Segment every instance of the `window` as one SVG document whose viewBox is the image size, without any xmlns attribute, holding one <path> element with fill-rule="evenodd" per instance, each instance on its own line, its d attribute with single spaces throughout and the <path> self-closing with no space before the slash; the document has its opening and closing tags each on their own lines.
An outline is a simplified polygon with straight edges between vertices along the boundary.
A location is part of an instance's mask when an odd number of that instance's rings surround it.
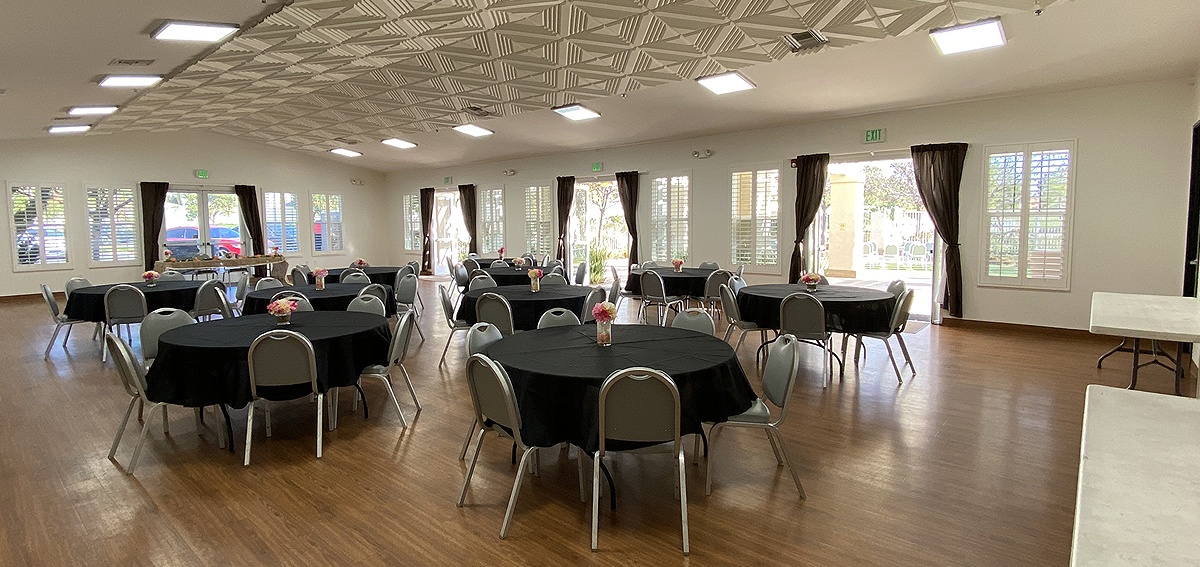
<svg viewBox="0 0 1200 567">
<path fill-rule="evenodd" d="M 65 226 L 65 190 L 60 184 L 40 183 L 36 184 L 11 184 L 9 193 L 12 219 L 15 266 L 24 269 L 34 269 L 50 267 L 69 268 L 66 243 Z"/>
<path fill-rule="evenodd" d="M 274 247 L 279 246 L 282 253 L 299 253 L 299 199 L 296 193 L 264 192 L 263 197 L 263 208 L 264 226 L 267 242 L 266 248 L 268 252 Z M 230 229 L 218 226 L 210 231 L 226 231 L 233 234 L 218 236 L 214 234 L 212 237 L 235 238 L 239 236 Z"/>
<path fill-rule="evenodd" d="M 688 259 L 689 253 L 689 177 L 685 175 L 654 177 L 651 181 L 651 196 L 650 253 L 649 260 Z"/>
<path fill-rule="evenodd" d="M 422 250 L 422 229 L 420 211 L 420 202 L 419 195 L 415 194 L 406 194 L 403 198 L 404 225 L 405 231 L 404 244 L 405 250 L 416 251 Z"/>
<path fill-rule="evenodd" d="M 1074 141 L 1034 144 L 987 147 L 985 171 L 985 232 L 987 254 L 984 261 L 981 283 L 1048 289 L 1069 289 L 1070 204 L 1072 197 Z"/>
<path fill-rule="evenodd" d="M 135 196 L 135 192 L 131 186 L 110 188 L 90 185 L 86 190 L 91 251 L 91 262 L 96 263 L 121 263 L 140 264 L 139 245 L 138 203 Z"/>
<path fill-rule="evenodd" d="M 732 175 L 732 263 L 767 269 L 778 274 L 779 264 L 779 169 L 735 171 Z"/>
<path fill-rule="evenodd" d="M 527 251 L 540 255 L 554 253 L 553 244 L 556 240 L 554 229 L 555 209 L 553 203 L 553 194 L 549 186 L 535 186 L 526 188 L 525 193 L 525 216 Z"/>
<path fill-rule="evenodd" d="M 481 190 L 478 196 L 478 212 L 480 235 L 479 245 L 480 251 L 489 252 L 496 251 L 505 246 L 504 237 L 503 188 Z"/>
<path fill-rule="evenodd" d="M 343 233 L 342 196 L 334 194 L 312 194 L 312 203 L 314 222 L 314 252 L 339 252 L 344 250 Z"/>
</svg>

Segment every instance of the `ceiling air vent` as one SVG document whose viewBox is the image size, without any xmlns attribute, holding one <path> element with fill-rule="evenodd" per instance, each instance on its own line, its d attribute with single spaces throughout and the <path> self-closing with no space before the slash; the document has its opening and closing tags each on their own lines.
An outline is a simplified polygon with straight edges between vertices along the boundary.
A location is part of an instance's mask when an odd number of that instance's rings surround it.
<svg viewBox="0 0 1200 567">
<path fill-rule="evenodd" d="M 827 38 L 816 29 L 783 35 L 782 40 L 793 53 L 799 53 L 816 49 L 830 42 Z"/>
<path fill-rule="evenodd" d="M 485 117 L 492 116 L 492 113 L 485 109 L 481 107 L 472 105 L 464 108 L 463 111 L 478 117 Z"/>
<path fill-rule="evenodd" d="M 147 67 L 153 64 L 156 61 L 152 59 L 113 59 L 109 64 L 110 66 L 127 67 Z"/>
<path fill-rule="evenodd" d="M 355 145 L 359 143 L 359 141 L 354 139 L 346 138 L 336 138 L 333 140 L 341 144 L 350 145 Z"/>
</svg>

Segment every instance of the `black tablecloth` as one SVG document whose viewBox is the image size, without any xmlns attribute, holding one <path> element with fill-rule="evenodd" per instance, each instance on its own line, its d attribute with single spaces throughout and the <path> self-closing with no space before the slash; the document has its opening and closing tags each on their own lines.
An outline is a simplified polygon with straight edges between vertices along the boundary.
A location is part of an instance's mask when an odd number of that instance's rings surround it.
<svg viewBox="0 0 1200 567">
<path fill-rule="evenodd" d="M 298 286 L 289 286 L 265 289 L 249 292 L 246 296 L 243 309 L 245 315 L 267 313 L 267 306 L 274 295 L 282 291 L 293 290 L 304 294 L 309 299 L 315 311 L 343 311 L 367 284 L 357 284 L 327 283 L 324 290 L 317 291 L 314 284 Z M 396 301 L 384 301 L 388 316 L 394 315 L 396 310 Z M 391 284 L 383 284 L 387 291 L 389 298 L 393 297 Z"/>
<path fill-rule="evenodd" d="M 478 257 L 480 258 L 473 258 L 480 264 L 481 268 L 487 268 L 493 261 L 500 259 L 499 257 Z M 507 257 L 503 260 L 512 267 L 514 258 L 511 257 Z M 526 267 L 530 266 L 530 259 L 525 257 Z M 533 259 L 533 266 L 537 265 L 538 260 Z"/>
<path fill-rule="evenodd" d="M 140 289 L 146 297 L 148 310 L 152 311 L 159 308 L 169 307 L 190 311 L 194 308 L 196 292 L 205 281 L 172 281 L 157 283 L 153 288 L 142 282 L 131 284 Z M 69 318 L 88 321 L 102 322 L 105 318 L 104 296 L 108 289 L 118 284 L 107 284 L 85 287 L 73 291 L 68 299 L 64 312 Z"/>
<path fill-rule="evenodd" d="M 379 266 L 373 266 L 360 269 L 369 277 L 372 283 L 384 284 L 389 286 L 395 284 L 395 275 L 401 267 Z M 328 269 L 328 274 L 326 278 L 326 283 L 339 283 L 341 274 L 348 268 L 339 268 L 335 269 Z M 309 277 L 309 282 L 314 281 L 314 277 L 310 272 Z"/>
<path fill-rule="evenodd" d="M 529 267 L 489 268 L 485 266 L 480 269 L 485 272 L 495 280 L 499 286 L 504 286 L 529 285 L 530 279 L 528 275 Z M 547 275 L 550 271 L 543 269 L 543 275 Z"/>
<path fill-rule="evenodd" d="M 221 404 L 241 408 L 251 400 L 247 357 L 250 344 L 262 333 L 278 329 L 296 331 L 306 336 L 314 345 L 319 390 L 355 384 L 362 370 L 369 365 L 386 364 L 390 335 L 387 319 L 370 313 L 320 311 L 293 313 L 290 326 L 277 326 L 275 317 L 268 315 L 250 315 L 183 326 L 163 333 L 160 337 L 158 355 L 147 375 L 147 395 L 152 400 L 193 407 Z M 308 384 L 287 387 L 259 388 L 259 396 L 269 399 L 293 399 L 312 391 Z"/>
<path fill-rule="evenodd" d="M 850 333 L 886 332 L 890 324 L 891 313 L 895 302 L 895 296 L 885 291 L 859 287 L 835 285 L 819 285 L 813 295 L 822 302 L 826 315 L 826 326 L 828 331 Z M 806 291 L 803 284 L 769 284 L 744 287 L 739 293 L 737 299 L 742 319 L 754 323 L 763 328 L 778 329 L 780 324 L 780 306 L 784 298 L 793 293 Z"/>
<path fill-rule="evenodd" d="M 676 273 L 673 267 L 659 267 L 650 269 L 660 274 L 663 280 L 666 295 L 671 296 L 703 297 L 707 278 L 716 270 L 709 268 L 690 268 L 684 267 L 681 272 Z M 626 291 L 636 295 L 641 295 L 641 275 L 645 270 L 631 270 L 625 286 Z"/>
<path fill-rule="evenodd" d="M 673 378 L 681 394 L 681 434 L 698 433 L 702 422 L 718 422 L 748 410 L 756 397 L 731 346 L 715 337 L 697 332 L 666 327 L 631 325 L 615 325 L 612 332 L 614 345 L 600 348 L 595 342 L 595 325 L 550 328 L 514 334 L 486 347 L 484 353 L 503 366 L 511 378 L 522 416 L 522 434 L 526 442 L 543 447 L 566 441 L 593 452 L 598 446 L 598 393 L 602 381 L 614 371 L 633 366 L 644 366 L 661 370 Z"/>
<path fill-rule="evenodd" d="M 560 285 L 542 286 L 537 293 L 531 292 L 528 284 L 478 289 L 466 292 L 462 300 L 458 311 L 457 318 L 470 324 L 477 322 L 475 308 L 478 299 L 484 293 L 491 292 L 505 297 L 509 302 L 513 312 L 514 330 L 536 330 L 539 319 L 547 310 L 558 307 L 570 310 L 582 319 L 581 311 L 592 288 L 580 286 Z"/>
</svg>

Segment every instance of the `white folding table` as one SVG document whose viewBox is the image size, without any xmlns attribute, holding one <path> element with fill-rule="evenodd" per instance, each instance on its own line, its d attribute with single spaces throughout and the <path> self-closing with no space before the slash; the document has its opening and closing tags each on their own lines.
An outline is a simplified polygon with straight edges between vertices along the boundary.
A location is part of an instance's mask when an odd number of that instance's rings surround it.
<svg viewBox="0 0 1200 567">
<path fill-rule="evenodd" d="M 1180 395 L 1180 386 L 1187 365 L 1184 354 L 1185 345 L 1200 342 L 1200 302 L 1197 298 L 1103 292 L 1094 292 L 1092 299 L 1090 327 L 1090 333 L 1134 339 L 1133 356 L 1133 367 L 1129 389 L 1136 388 L 1141 348 L 1141 340 L 1153 340 L 1176 341 L 1178 345 L 1175 362 L 1175 394 Z"/>
</svg>

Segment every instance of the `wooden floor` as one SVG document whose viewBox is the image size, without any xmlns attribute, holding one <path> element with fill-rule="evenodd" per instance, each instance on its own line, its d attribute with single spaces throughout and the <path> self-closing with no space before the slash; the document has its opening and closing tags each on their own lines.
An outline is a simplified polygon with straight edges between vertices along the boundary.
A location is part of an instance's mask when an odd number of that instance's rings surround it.
<svg viewBox="0 0 1200 567">
<path fill-rule="evenodd" d="M 407 433 L 383 402 L 379 385 L 364 385 L 373 404 L 370 421 L 350 414 L 350 395 L 342 396 L 339 430 L 325 434 L 324 458 L 314 458 L 314 408 L 307 400 L 276 406 L 273 439 L 257 424 L 252 466 L 242 467 L 241 456 L 218 450 L 213 429 L 196 434 L 191 410 L 172 408 L 170 436 L 155 419 L 136 476 L 124 475 L 137 433 L 128 431 L 114 462 L 105 457 L 127 400 L 113 368 L 101 364 L 88 327 L 82 327 L 44 363 L 41 354 L 52 328 L 43 302 L 32 299 L 0 303 L 6 331 L 0 337 L 4 382 L 0 392 L 0 565 L 673 565 L 910 565 L 1031 566 L 1066 565 L 1069 556 L 1084 390 L 1089 383 L 1125 386 L 1130 355 L 1115 355 L 1098 371 L 1095 359 L 1117 341 L 1075 332 L 929 327 L 906 337 L 920 374 L 898 386 L 881 345 L 872 342 L 868 363 L 823 389 L 815 349 L 807 353 L 783 434 L 809 496 L 803 502 L 760 431 L 727 430 L 716 447 L 714 494 L 704 496 L 704 467 L 689 462 L 687 475 L 692 556 L 681 556 L 677 502 L 672 498 L 671 461 L 663 456 L 619 457 L 611 465 L 620 502 L 615 513 L 602 506 L 599 553 L 589 551 L 590 506 L 579 502 L 575 464 L 566 451 L 544 451 L 541 476 L 526 478 L 508 539 L 497 538 L 515 469 L 509 460 L 510 443 L 489 437 L 464 508 L 453 505 L 466 467 L 456 457 L 470 419 L 460 338 L 455 338 L 446 366 L 437 363 L 448 332 L 437 308 L 432 282 L 423 281 L 425 343 L 414 341 L 408 367 L 425 408 Z M 1170 392 L 1168 370 L 1146 369 L 1141 388 Z M 244 411 L 234 411 L 235 439 L 244 440 Z M 744 366 L 752 369 L 755 340 L 740 352 Z"/>
</svg>

